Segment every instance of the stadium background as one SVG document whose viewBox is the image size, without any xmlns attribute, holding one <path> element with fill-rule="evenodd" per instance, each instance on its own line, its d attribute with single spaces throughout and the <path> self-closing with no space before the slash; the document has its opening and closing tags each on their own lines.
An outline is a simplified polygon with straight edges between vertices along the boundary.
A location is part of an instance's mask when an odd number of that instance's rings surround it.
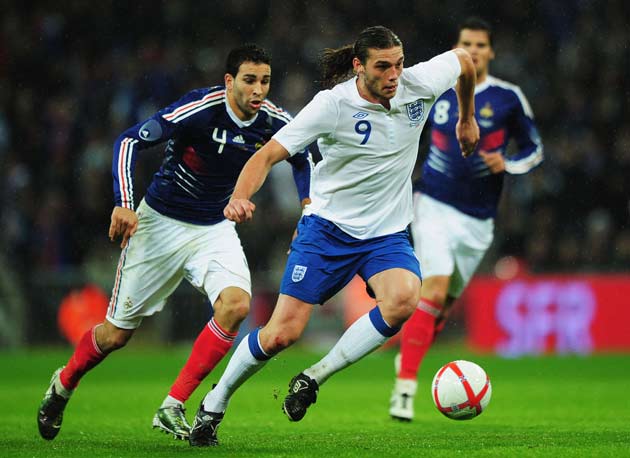
<svg viewBox="0 0 630 458">
<path fill-rule="evenodd" d="M 0 205 L 0 347 L 65 343 L 57 324 L 57 312 L 65 299 L 84 307 L 92 284 L 109 294 L 120 249 L 106 237 L 113 202 L 110 167 L 113 141 L 122 130 L 174 100 L 189 89 L 222 82 L 226 52 L 236 44 L 254 41 L 268 48 L 273 56 L 273 78 L 270 98 L 294 114 L 318 91 L 316 57 L 321 49 L 350 43 L 363 27 L 379 23 L 392 28 L 404 41 L 407 63 L 422 60 L 451 47 L 457 22 L 472 13 L 486 17 L 494 25 L 496 58 L 490 73 L 520 85 L 533 107 L 545 147 L 546 160 L 542 167 L 525 177 L 508 178 L 494 243 L 479 273 L 502 276 L 506 265 L 534 274 L 617 274 L 615 288 L 629 284 L 630 256 L 629 198 L 630 194 L 630 81 L 629 10 L 621 0 L 603 2 L 583 0 L 551 1 L 483 1 L 465 5 L 453 0 L 435 2 L 338 0 L 325 2 L 264 0 L 217 2 L 116 2 L 0 2 Z M 255 295 L 250 326 L 263 320 L 274 299 L 291 233 L 299 215 L 291 177 L 280 167 L 258 197 L 259 210 L 254 221 L 239 228 L 252 271 Z M 191 340 L 208 317 L 203 298 L 186 285 L 179 289 L 163 313 L 147 321 L 137 339 L 168 344 Z M 321 309 L 308 329 L 311 340 L 326 341 L 339 335 L 346 317 L 341 298 Z M 142 155 L 137 166 L 137 200 L 162 159 L 161 147 Z M 466 328 L 458 320 L 449 332 L 459 338 Z"/>
</svg>

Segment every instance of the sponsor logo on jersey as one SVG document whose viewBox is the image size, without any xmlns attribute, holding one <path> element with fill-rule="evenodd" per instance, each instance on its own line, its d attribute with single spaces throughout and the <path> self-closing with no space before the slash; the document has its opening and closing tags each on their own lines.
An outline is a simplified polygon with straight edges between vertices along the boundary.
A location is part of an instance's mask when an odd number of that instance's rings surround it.
<svg viewBox="0 0 630 458">
<path fill-rule="evenodd" d="M 304 277 L 307 270 L 307 266 L 295 265 L 292 273 L 292 277 L 291 278 L 293 282 L 300 282 Z"/>
<path fill-rule="evenodd" d="M 406 105 L 407 109 L 407 113 L 409 118 L 412 122 L 418 123 L 422 121 L 424 117 L 425 111 L 424 106 L 424 102 L 421 98 L 413 102 Z"/>
<path fill-rule="evenodd" d="M 369 113 L 361 111 L 359 111 L 353 115 L 353 118 L 360 119 L 362 119 L 368 116 L 369 114 Z"/>
<path fill-rule="evenodd" d="M 242 135 L 239 134 L 232 138 L 234 143 L 244 144 L 245 142 L 245 141 Z"/>
</svg>

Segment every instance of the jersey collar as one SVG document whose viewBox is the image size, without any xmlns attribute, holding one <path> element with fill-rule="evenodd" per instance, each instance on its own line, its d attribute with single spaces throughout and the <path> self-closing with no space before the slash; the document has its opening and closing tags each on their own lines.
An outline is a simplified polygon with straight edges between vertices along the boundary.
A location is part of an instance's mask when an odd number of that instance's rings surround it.
<svg viewBox="0 0 630 458">
<path fill-rule="evenodd" d="M 493 82 L 494 79 L 489 73 L 483 83 L 480 84 L 475 86 L 475 94 L 477 94 L 483 91 L 489 87 Z"/>
<path fill-rule="evenodd" d="M 397 105 L 396 101 L 398 94 L 390 100 L 390 108 L 389 110 L 385 107 L 379 103 L 374 103 L 367 100 L 362 97 L 359 92 L 357 85 L 357 81 L 358 77 L 356 76 L 352 78 L 344 83 L 352 86 L 349 88 L 355 103 L 359 106 L 365 108 L 369 108 L 375 110 L 379 110 L 387 112 L 393 111 Z"/>
<path fill-rule="evenodd" d="M 224 103 L 225 103 L 227 113 L 234 123 L 240 128 L 247 127 L 253 124 L 256 120 L 258 116 L 258 111 L 252 119 L 246 121 L 242 121 L 234 112 L 231 107 L 228 100 L 227 95 L 226 95 Z"/>
</svg>

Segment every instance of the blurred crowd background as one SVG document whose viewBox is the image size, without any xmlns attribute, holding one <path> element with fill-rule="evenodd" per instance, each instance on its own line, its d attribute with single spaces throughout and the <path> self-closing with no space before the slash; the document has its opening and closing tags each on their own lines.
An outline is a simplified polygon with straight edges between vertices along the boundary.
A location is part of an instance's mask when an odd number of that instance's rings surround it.
<svg viewBox="0 0 630 458">
<path fill-rule="evenodd" d="M 0 0 L 0 246 L 0 313 L 20 313 L 22 320 L 1 317 L 7 326 L 20 327 L 22 340 L 35 343 L 56 338 L 54 323 L 59 302 L 72 289 L 91 282 L 110 291 L 120 248 L 106 237 L 113 201 L 111 171 L 112 143 L 120 132 L 194 88 L 222 83 L 228 49 L 245 42 L 255 42 L 272 51 L 272 100 L 294 114 L 319 90 L 317 56 L 323 48 L 349 44 L 364 27 L 381 23 L 395 31 L 404 42 L 407 64 L 423 60 L 450 48 L 456 39 L 456 24 L 471 14 L 486 18 L 495 28 L 495 57 L 490 74 L 520 85 L 533 108 L 545 147 L 545 163 L 527 176 L 508 177 L 497 225 L 495 242 L 480 270 L 491 274 L 498 259 L 513 255 L 530 272 L 605 272 L 630 270 L 630 10 L 623 0 L 499 1 L 462 2 L 451 0 L 436 2 L 388 0 L 283 1 L 279 0 L 179 1 L 24 2 Z M 291 174 L 279 168 L 259 196 L 256 220 L 239 228 L 252 271 L 255 291 L 272 296 L 277 288 L 292 230 L 300 214 Z M 137 201 L 161 161 L 163 148 L 154 148 L 139 158 L 136 176 Z"/>
</svg>

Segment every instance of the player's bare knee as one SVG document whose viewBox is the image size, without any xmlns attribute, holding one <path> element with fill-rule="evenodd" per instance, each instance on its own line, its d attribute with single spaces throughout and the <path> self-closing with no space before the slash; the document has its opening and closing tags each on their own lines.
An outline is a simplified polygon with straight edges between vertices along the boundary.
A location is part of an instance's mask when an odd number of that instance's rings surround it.
<svg viewBox="0 0 630 458">
<path fill-rule="evenodd" d="M 300 333 L 292 329 L 283 329 L 269 335 L 269 336 L 263 344 L 265 351 L 269 354 L 276 354 L 287 348 L 297 341 L 300 337 Z"/>
<path fill-rule="evenodd" d="M 384 301 L 382 308 L 383 315 L 390 326 L 400 326 L 414 313 L 419 299 L 419 295 L 410 290 L 408 292 L 402 291 L 389 298 L 389 301 Z"/>
<path fill-rule="evenodd" d="M 248 298 L 241 299 L 243 300 L 236 301 L 229 306 L 230 312 L 233 318 L 233 320 L 239 323 L 243 321 L 247 316 L 249 312 L 250 308 L 250 303 Z"/>
<path fill-rule="evenodd" d="M 446 302 L 447 298 L 447 296 L 446 292 L 438 291 L 439 290 L 434 290 L 424 294 L 424 291 L 421 297 L 425 297 L 433 303 L 438 304 L 443 306 Z"/>
<path fill-rule="evenodd" d="M 128 342 L 133 334 L 133 330 L 117 329 L 111 329 L 99 336 L 97 343 L 100 350 L 104 353 L 108 353 L 119 349 L 125 346 Z"/>
</svg>

